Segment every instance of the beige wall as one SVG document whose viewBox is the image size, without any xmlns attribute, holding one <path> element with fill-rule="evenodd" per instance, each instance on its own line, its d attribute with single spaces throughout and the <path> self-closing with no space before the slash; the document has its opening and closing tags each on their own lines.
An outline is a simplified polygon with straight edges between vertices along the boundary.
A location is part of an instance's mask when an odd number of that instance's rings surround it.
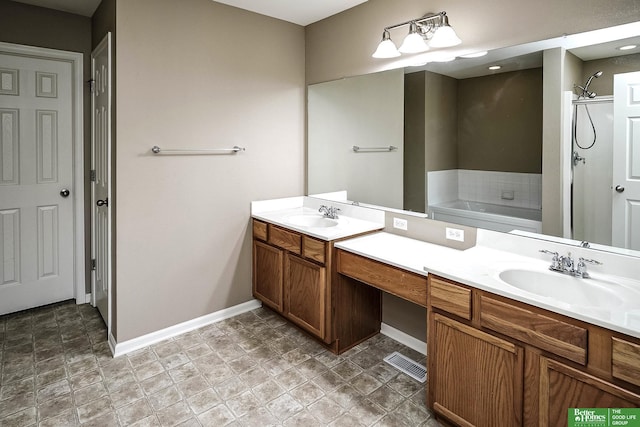
<svg viewBox="0 0 640 427">
<path fill-rule="evenodd" d="M 83 53 L 83 81 L 90 80 L 91 28 L 91 19 L 81 16 L 6 0 L 0 0 L 0 41 Z M 90 153 L 91 134 L 90 136 L 91 123 L 90 108 L 86 108 L 91 101 L 88 85 L 84 85 L 84 149 L 85 153 Z M 86 204 L 85 215 L 85 264 L 89 266 L 91 257 L 89 236 L 90 228 L 90 209 Z M 87 269 L 85 279 L 86 291 L 91 292 L 90 270 Z M 90 167 L 90 156 L 85 155 L 84 170 L 87 178 Z M 91 188 L 85 181 L 84 201 L 89 200 Z"/>
<path fill-rule="evenodd" d="M 425 128 L 424 124 L 425 116 L 425 73 L 412 73 L 404 75 L 404 146 L 405 152 L 403 170 L 403 209 L 419 212 L 425 212 L 425 197 L 426 193 L 425 174 Z"/>
<path fill-rule="evenodd" d="M 543 117 L 543 162 L 542 193 L 542 211 L 543 233 L 558 236 L 563 236 L 563 202 L 566 191 L 560 185 L 564 171 L 563 164 L 563 154 L 560 144 L 562 137 L 562 93 L 566 84 L 563 80 L 563 71 L 565 64 L 566 51 L 560 47 L 544 51 L 544 59 L 543 78 L 545 82 L 543 93 L 544 104 Z"/>
<path fill-rule="evenodd" d="M 458 80 L 458 168 L 474 170 L 501 171 L 521 173 L 542 173 L 542 68 L 537 68 Z"/>
<path fill-rule="evenodd" d="M 303 194 L 304 176 L 304 28 L 206 0 L 117 0 L 116 15 L 118 43 L 117 60 L 117 136 L 116 159 L 117 199 L 117 274 L 118 343 L 250 300 L 251 286 L 250 201 Z M 246 152 L 235 155 L 211 156 L 153 156 L 149 150 L 155 145 L 165 148 L 221 148 L 236 145 L 246 147 Z"/>
<path fill-rule="evenodd" d="M 590 85 L 589 90 L 596 93 L 598 96 L 605 95 L 613 95 L 613 78 L 614 74 L 624 73 L 638 71 L 640 68 L 640 54 L 636 54 L 617 57 L 587 61 L 583 62 L 582 73 L 579 80 L 574 82 L 582 87 L 589 77 L 598 71 L 604 71 L 601 77 L 593 79 Z"/>
<path fill-rule="evenodd" d="M 457 168 L 458 162 L 457 122 L 458 112 L 457 102 L 458 84 L 456 80 L 450 77 L 430 72 L 425 72 L 425 119 L 424 123 L 425 129 L 425 167 L 427 172 Z"/>
</svg>

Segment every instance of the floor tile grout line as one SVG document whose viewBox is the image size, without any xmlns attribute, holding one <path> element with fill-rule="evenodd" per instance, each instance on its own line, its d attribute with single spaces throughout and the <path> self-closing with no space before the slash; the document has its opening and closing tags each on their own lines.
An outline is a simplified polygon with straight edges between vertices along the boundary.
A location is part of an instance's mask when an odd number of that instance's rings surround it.
<svg viewBox="0 0 640 427">
<path fill-rule="evenodd" d="M 96 310 L 62 305 L 52 309 L 58 335 L 58 342 L 64 365 L 64 381 L 68 382 L 75 421 L 80 421 L 76 393 L 96 383 L 101 383 L 110 399 L 109 412 L 87 415 L 86 421 L 112 415 L 121 426 L 124 422 L 120 409 L 142 399 L 151 410 L 150 416 L 160 422 L 164 402 L 156 404 L 170 388 L 176 392 L 178 401 L 189 411 L 184 415 L 199 425 L 207 414 L 213 416 L 211 407 L 198 414 L 188 402 L 190 398 L 201 392 L 187 394 L 180 384 L 194 377 L 201 377 L 207 389 L 219 394 L 220 403 L 237 423 L 251 412 L 235 407 L 244 395 L 257 407 L 253 411 L 261 409 L 277 418 L 279 425 L 306 416 L 329 416 L 312 412 L 315 408 L 333 401 L 337 413 L 330 421 L 337 420 L 352 413 L 357 406 L 343 406 L 334 400 L 340 390 L 354 378 L 365 374 L 371 378 L 377 375 L 370 370 L 381 362 L 379 356 L 396 348 L 407 349 L 385 337 L 375 337 L 342 356 L 333 355 L 269 310 L 258 309 L 145 348 L 154 357 L 138 366 L 131 362 L 136 353 L 127 356 L 124 362 L 115 362 L 107 356 L 108 347 L 94 340 L 102 331 L 95 329 Z M 416 405 L 423 399 L 424 390 L 403 395 L 389 384 L 399 373 L 395 373 L 385 380 L 381 376 L 378 387 L 368 391 L 356 391 L 358 397 L 377 405 L 372 399 L 376 390 L 384 399 L 384 394 L 397 394 L 396 404 L 385 410 L 378 406 L 379 414 L 370 424 L 381 422 L 384 417 L 403 416 L 396 413 L 402 404 L 419 411 L 421 424 L 435 425 L 429 412 Z M 34 313 L 25 320 L 25 315 L 0 318 L 0 379 L 7 373 L 8 362 L 21 359 L 8 343 L 15 331 L 19 332 L 20 327 L 32 330 L 37 327 Z M 125 387 L 126 382 L 117 387 L 109 385 L 112 375 L 123 372 L 122 364 L 143 396 L 125 404 L 112 400 L 119 388 Z M 39 408 L 51 399 L 47 396 L 39 396 L 38 392 L 42 390 L 36 383 L 38 376 L 50 371 L 37 372 L 36 366 L 52 359 L 39 360 L 35 332 L 31 339 L 31 355 L 27 354 L 22 360 L 29 359 L 33 367 L 32 383 L 34 391 L 34 409 L 38 411 L 36 422 L 53 418 L 40 418 Z M 300 409 L 282 419 L 266 405 L 285 395 L 297 403 Z M 200 365 L 208 355 L 214 355 L 225 366 L 227 378 L 212 380 Z M 247 376 L 254 370 L 232 363 L 244 357 L 258 364 L 275 361 L 269 370 L 259 367 L 260 381 Z M 279 393 L 264 400 L 258 398 L 256 388 L 269 381 L 281 388 Z M 163 373 L 170 380 L 159 389 L 145 388 L 143 382 Z M 292 370 L 302 377 L 303 381 L 290 387 L 282 382 L 281 374 Z M 300 397 L 297 390 L 310 385 L 317 387 L 321 394 L 307 400 Z M 80 321 L 84 327 L 81 334 L 64 333 L 64 326 Z M 242 385 L 239 392 L 230 391 L 222 392 L 231 378 Z M 255 338 L 259 331 L 265 331 L 270 337 L 269 341 Z M 325 383 L 328 373 L 332 373 L 337 384 Z M 22 409 L 18 408 L 11 414 L 1 414 L 5 421 Z M 38 319 L 46 319 L 52 313 L 38 312 Z M 149 371 L 136 371 L 151 362 L 158 362 L 153 366 L 148 366 Z M 82 382 L 86 375 L 95 375 L 96 370 L 99 377 L 86 379 L 88 386 Z M 187 364 L 193 366 L 193 371 L 182 371 Z M 14 385 L 21 380 L 15 378 L 9 383 Z M 88 407 L 92 401 L 89 397 L 84 406 Z M 197 346 L 201 349 L 188 352 Z"/>
</svg>

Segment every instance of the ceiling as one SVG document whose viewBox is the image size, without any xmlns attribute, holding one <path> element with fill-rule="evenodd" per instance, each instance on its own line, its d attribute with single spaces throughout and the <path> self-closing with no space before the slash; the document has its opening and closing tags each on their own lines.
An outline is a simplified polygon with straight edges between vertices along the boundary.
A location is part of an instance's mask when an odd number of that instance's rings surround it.
<svg viewBox="0 0 640 427">
<path fill-rule="evenodd" d="M 305 26 L 351 8 L 367 1 L 366 0 L 269 0 L 217 0 L 217 2 L 240 8 L 300 25 Z M 14 0 L 14 1 L 76 14 L 91 17 L 102 0 Z"/>
<path fill-rule="evenodd" d="M 404 72 L 413 72 L 426 70 L 445 75 L 457 79 L 463 79 L 519 70 L 541 67 L 543 63 L 543 50 L 562 47 L 584 61 L 636 54 L 640 53 L 640 22 L 633 22 L 628 24 L 570 35 L 565 35 L 555 38 L 492 50 L 485 56 L 471 59 L 462 57 L 457 53 L 458 58 L 451 62 L 430 62 L 429 54 L 436 56 L 438 52 L 414 56 L 411 60 L 416 61 L 416 67 L 409 63 Z M 624 45 L 637 45 L 637 49 L 621 51 L 617 49 Z M 491 71 L 487 68 L 493 65 L 500 65 L 501 69 L 497 71 Z M 420 60 L 428 63 L 425 65 L 419 64 Z"/>
</svg>

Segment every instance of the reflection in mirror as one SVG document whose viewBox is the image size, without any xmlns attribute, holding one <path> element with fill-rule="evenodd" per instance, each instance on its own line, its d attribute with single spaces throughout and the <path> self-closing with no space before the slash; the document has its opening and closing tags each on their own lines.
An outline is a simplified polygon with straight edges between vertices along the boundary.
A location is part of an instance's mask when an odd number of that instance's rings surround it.
<svg viewBox="0 0 640 427">
<path fill-rule="evenodd" d="M 621 248 L 640 250 L 640 237 L 631 232 L 633 218 L 640 220 L 640 212 L 625 210 L 632 192 L 616 193 L 616 180 L 630 186 L 624 176 L 616 177 L 615 173 L 637 163 L 615 154 L 614 79 L 634 81 L 631 72 L 640 70 L 640 49 L 618 50 L 620 46 L 640 43 L 628 34 L 638 34 L 638 23 L 598 31 L 598 40 L 609 42 L 592 45 L 585 41 L 587 35 L 579 35 L 497 50 L 482 58 L 457 60 L 452 63 L 441 63 L 350 78 L 309 86 L 308 194 L 347 189 L 350 200 L 426 213 L 435 219 L 502 231 L 518 230 L 539 234 L 542 229 L 542 195 L 545 190 L 562 194 L 564 199 L 562 237 L 590 243 L 600 249 L 611 245 Z M 563 155 L 559 181 L 542 180 L 543 112 L 550 107 L 561 112 L 562 137 L 552 143 Z M 567 54 L 557 55 L 564 74 L 552 75 L 563 92 L 552 98 L 545 89 L 550 79 L 543 66 L 544 50 L 557 49 L 559 45 L 567 48 Z M 354 146 L 398 146 L 396 153 L 373 152 L 361 157 L 349 150 Z M 488 71 L 489 65 L 502 65 L 499 71 Z M 640 144 L 640 141 L 624 141 L 619 144 Z M 616 203 L 623 208 L 616 218 Z"/>
</svg>

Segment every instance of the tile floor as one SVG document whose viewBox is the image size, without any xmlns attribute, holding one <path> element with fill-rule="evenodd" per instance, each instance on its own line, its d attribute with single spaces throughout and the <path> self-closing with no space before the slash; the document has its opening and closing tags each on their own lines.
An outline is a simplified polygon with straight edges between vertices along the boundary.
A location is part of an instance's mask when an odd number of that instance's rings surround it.
<svg viewBox="0 0 640 427">
<path fill-rule="evenodd" d="M 425 395 L 424 385 L 389 366 L 382 359 L 391 352 L 398 351 L 424 365 L 425 357 L 383 335 L 378 335 L 340 356 L 334 355 L 268 309 L 258 309 L 193 331 L 115 359 L 111 357 L 106 340 L 105 326 L 96 310 L 90 306 L 65 302 L 58 304 L 0 317 L 0 426 L 226 426 L 409 426 L 440 426 L 424 405 Z"/>
</svg>

